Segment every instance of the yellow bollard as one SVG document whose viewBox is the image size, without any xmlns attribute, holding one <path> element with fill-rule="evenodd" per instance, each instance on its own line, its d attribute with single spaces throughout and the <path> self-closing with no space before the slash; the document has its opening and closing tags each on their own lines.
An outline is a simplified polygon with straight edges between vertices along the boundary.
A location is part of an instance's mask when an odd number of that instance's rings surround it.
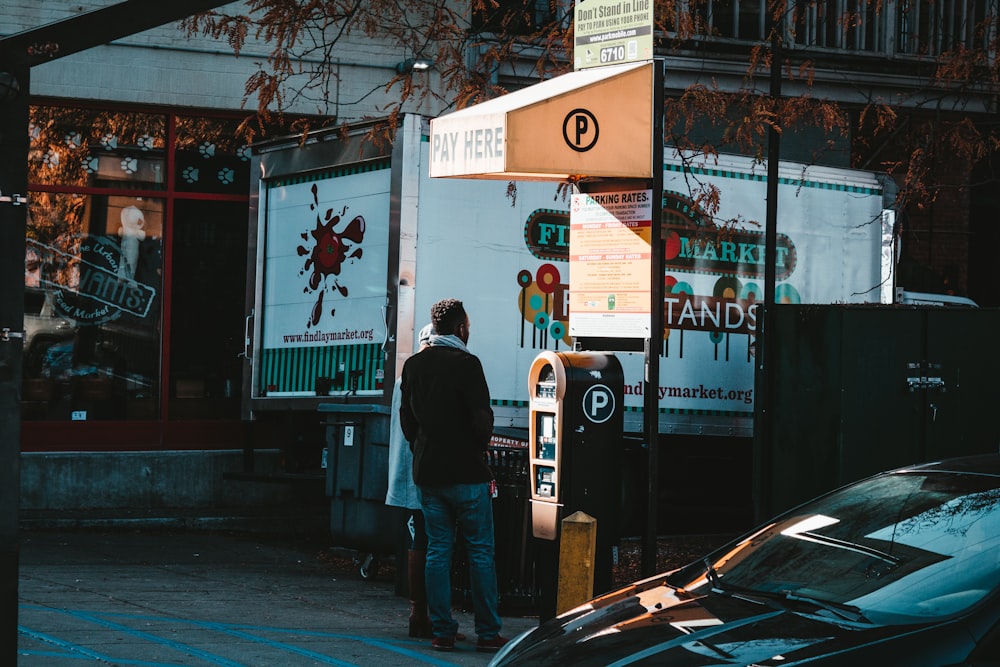
<svg viewBox="0 0 1000 667">
<path fill-rule="evenodd" d="M 596 519 L 580 511 L 578 511 L 561 521 L 561 535 L 560 539 L 556 615 L 561 614 L 591 599 L 593 595 L 597 523 Z"/>
</svg>

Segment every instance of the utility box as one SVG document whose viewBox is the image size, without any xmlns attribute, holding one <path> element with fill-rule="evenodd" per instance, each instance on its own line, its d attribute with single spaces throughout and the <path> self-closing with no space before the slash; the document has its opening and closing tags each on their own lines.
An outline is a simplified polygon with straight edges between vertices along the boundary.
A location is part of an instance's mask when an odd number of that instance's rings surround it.
<svg viewBox="0 0 1000 667">
<path fill-rule="evenodd" d="M 388 446 L 390 422 L 390 407 L 379 404 L 355 404 L 321 403 L 317 410 L 325 416 L 326 440 L 326 492 L 330 499 L 330 518 L 331 536 L 338 545 L 376 554 L 395 554 L 398 531 L 398 515 L 385 502 L 388 483 Z"/>
<path fill-rule="evenodd" d="M 529 475 L 532 533 L 537 540 L 550 543 L 540 547 L 541 591 L 540 596 L 541 616 L 554 615 L 560 520 L 579 510 L 597 519 L 597 552 L 595 556 L 595 593 L 610 590 L 612 565 L 619 538 L 621 502 L 621 461 L 623 445 L 623 400 L 624 384 L 621 364 L 613 354 L 598 352 L 564 352 L 544 351 L 536 357 L 529 370 Z"/>
</svg>

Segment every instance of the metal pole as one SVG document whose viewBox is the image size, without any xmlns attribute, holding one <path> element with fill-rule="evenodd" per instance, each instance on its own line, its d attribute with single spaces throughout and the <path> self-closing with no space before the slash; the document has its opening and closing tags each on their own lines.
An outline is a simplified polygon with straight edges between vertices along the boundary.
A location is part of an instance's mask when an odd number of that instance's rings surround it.
<svg viewBox="0 0 1000 667">
<path fill-rule="evenodd" d="M 19 543 L 18 526 L 19 500 L 19 460 L 21 436 L 20 407 L 19 403 L 24 327 L 24 275 L 27 186 L 29 66 L 25 63 L 10 62 L 0 58 L 0 568 L 2 585 L 3 629 L 3 654 L 7 655 L 9 664 L 17 664 L 17 638 Z"/>
<path fill-rule="evenodd" d="M 770 403 L 773 373 L 768 362 L 768 320 L 769 312 L 775 302 L 777 223 L 780 133 L 772 126 L 768 133 L 766 214 L 765 225 L 765 269 L 763 302 L 757 307 L 757 331 L 755 345 L 755 413 L 754 436 L 754 493 L 755 519 L 759 522 L 772 513 L 771 502 L 771 474 L 773 417 Z M 781 28 L 784 20 L 779 20 L 773 29 L 771 39 L 770 96 L 773 102 L 777 103 L 781 96 Z"/>
<path fill-rule="evenodd" d="M 664 319 L 664 262 L 662 222 L 664 136 L 663 126 L 664 86 L 664 60 L 658 58 L 654 63 L 653 89 L 652 167 L 653 171 L 652 188 L 653 199 L 650 243 L 651 255 L 651 321 L 650 336 L 645 342 L 645 364 L 643 416 L 648 454 L 648 484 L 647 521 L 644 534 L 641 564 L 642 577 L 649 577 L 656 573 L 659 475 L 659 453 L 658 449 L 660 356 L 663 343 Z"/>
</svg>

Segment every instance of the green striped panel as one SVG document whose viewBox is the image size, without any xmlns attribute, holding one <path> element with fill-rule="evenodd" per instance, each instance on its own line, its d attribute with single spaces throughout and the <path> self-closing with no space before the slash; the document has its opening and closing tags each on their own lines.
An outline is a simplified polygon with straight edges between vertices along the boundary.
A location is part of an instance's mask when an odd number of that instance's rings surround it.
<svg viewBox="0 0 1000 667">
<path fill-rule="evenodd" d="M 666 164 L 664 170 L 674 172 L 701 174 L 715 177 L 766 182 L 766 173 L 746 173 L 713 168 L 692 168 L 681 165 L 674 165 Z M 871 195 L 882 195 L 882 190 L 880 189 L 804 180 L 799 179 L 779 178 L 779 184 L 790 185 L 797 187 L 804 187 L 848 192 L 856 194 Z"/>
<path fill-rule="evenodd" d="M 362 370 L 356 390 L 361 391 L 382 389 L 380 380 L 375 377 L 383 367 L 383 355 L 380 343 L 368 343 L 363 345 L 302 347 L 262 350 L 260 385 L 262 395 L 277 393 L 315 392 L 317 377 L 334 378 L 343 361 L 343 382 L 333 384 L 331 391 L 345 391 L 351 388 L 349 377 L 352 370 Z"/>
<path fill-rule="evenodd" d="M 391 167 L 391 161 L 388 157 L 363 163 L 313 172 L 291 175 L 268 182 L 268 187 L 277 187 L 326 180 L 347 175 L 377 171 Z"/>
<path fill-rule="evenodd" d="M 508 399 L 491 399 L 491 405 L 501 407 L 528 407 L 529 401 Z"/>
</svg>

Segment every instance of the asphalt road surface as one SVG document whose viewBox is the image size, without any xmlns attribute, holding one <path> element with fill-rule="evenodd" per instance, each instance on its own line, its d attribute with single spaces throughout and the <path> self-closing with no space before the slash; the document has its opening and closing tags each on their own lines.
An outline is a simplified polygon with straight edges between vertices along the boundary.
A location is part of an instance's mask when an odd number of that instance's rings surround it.
<svg viewBox="0 0 1000 667">
<path fill-rule="evenodd" d="M 247 667 L 322 665 L 388 667 L 431 665 L 444 667 L 487 665 L 492 655 L 476 652 L 471 613 L 456 611 L 461 631 L 470 636 L 451 653 L 434 652 L 427 641 L 407 637 L 408 600 L 395 595 L 392 573 L 362 578 L 350 559 L 334 553 L 319 540 L 224 532 L 149 530 L 44 530 L 21 531 L 19 580 L 18 663 L 20 667 L 76 667 L 88 663 L 134 667 L 214 666 Z M 504 635 L 511 636 L 537 626 L 537 617 L 504 617 Z"/>
</svg>

